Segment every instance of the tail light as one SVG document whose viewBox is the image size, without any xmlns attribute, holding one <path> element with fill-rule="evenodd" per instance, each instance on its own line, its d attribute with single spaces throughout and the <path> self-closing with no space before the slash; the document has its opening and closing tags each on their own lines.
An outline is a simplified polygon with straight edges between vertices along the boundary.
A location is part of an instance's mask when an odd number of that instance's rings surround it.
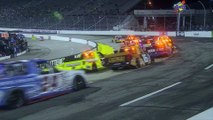
<svg viewBox="0 0 213 120">
<path fill-rule="evenodd" d="M 89 54 L 87 53 L 83 53 L 83 58 L 89 58 Z"/>
<path fill-rule="evenodd" d="M 94 56 L 94 52 L 84 52 L 82 55 L 84 59 L 94 58 L 95 54 Z"/>
<path fill-rule="evenodd" d="M 94 57 L 94 52 L 90 52 L 89 55 L 89 57 Z"/>
<path fill-rule="evenodd" d="M 129 52 L 129 49 L 127 48 L 124 49 L 125 52 Z"/>
</svg>

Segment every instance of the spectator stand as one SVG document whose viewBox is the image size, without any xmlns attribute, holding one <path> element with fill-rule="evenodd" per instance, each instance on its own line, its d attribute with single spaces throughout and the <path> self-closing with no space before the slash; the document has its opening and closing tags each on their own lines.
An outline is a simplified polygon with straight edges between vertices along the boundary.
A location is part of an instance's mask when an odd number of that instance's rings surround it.
<svg viewBox="0 0 213 120">
<path fill-rule="evenodd" d="M 3 60 L 11 58 L 24 54 L 28 51 L 28 43 L 23 35 L 21 34 L 16 33 L 12 32 L 1 32 L 0 35 L 0 60 Z"/>
</svg>

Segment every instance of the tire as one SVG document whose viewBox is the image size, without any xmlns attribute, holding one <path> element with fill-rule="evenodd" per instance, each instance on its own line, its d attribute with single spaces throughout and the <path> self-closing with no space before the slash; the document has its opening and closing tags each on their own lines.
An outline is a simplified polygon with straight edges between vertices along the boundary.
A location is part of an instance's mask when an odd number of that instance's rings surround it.
<svg viewBox="0 0 213 120">
<path fill-rule="evenodd" d="M 111 71 L 112 69 L 113 71 L 118 70 L 118 67 L 111 67 Z"/>
<path fill-rule="evenodd" d="M 24 95 L 22 91 L 15 91 L 11 92 L 11 93 L 8 97 L 6 103 L 6 107 L 10 109 L 13 109 L 18 108 L 24 106 L 25 102 L 25 100 Z"/>
<path fill-rule="evenodd" d="M 151 63 L 155 63 L 155 58 L 153 57 L 151 57 Z"/>
<path fill-rule="evenodd" d="M 80 76 L 76 76 L 74 79 L 73 84 L 73 90 L 76 91 L 86 88 L 86 84 L 84 79 Z"/>
<path fill-rule="evenodd" d="M 136 60 L 136 68 L 141 68 L 141 63 L 138 57 Z"/>
<path fill-rule="evenodd" d="M 92 66 L 92 71 L 97 72 L 95 71 L 99 71 L 98 70 L 96 63 L 93 63 Z"/>
</svg>

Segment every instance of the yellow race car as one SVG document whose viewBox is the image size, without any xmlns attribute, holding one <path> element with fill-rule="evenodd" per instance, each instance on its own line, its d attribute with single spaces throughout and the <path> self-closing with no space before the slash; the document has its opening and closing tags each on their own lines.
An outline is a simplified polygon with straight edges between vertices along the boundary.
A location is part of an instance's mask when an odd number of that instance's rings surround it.
<svg viewBox="0 0 213 120">
<path fill-rule="evenodd" d="M 61 64 L 54 66 L 59 70 L 80 70 L 93 71 L 97 71 L 99 69 L 103 69 L 104 67 L 103 62 L 104 56 L 110 54 L 114 53 L 114 49 L 110 46 L 106 45 L 107 44 L 98 43 L 98 45 L 97 50 L 88 50 L 78 55 L 77 58 L 79 60 L 74 60 L 65 62 Z"/>
</svg>

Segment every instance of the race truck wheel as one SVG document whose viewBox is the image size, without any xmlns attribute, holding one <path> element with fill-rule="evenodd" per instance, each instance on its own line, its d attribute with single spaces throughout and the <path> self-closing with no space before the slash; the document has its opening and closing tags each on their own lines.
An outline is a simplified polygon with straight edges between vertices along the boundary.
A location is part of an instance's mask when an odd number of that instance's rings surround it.
<svg viewBox="0 0 213 120">
<path fill-rule="evenodd" d="M 21 91 L 15 91 L 11 92 L 11 93 L 8 97 L 7 101 L 6 102 L 6 107 L 12 109 L 18 108 L 24 105 L 25 103 L 24 93 Z"/>
<path fill-rule="evenodd" d="M 136 61 L 136 68 L 140 68 L 141 66 L 141 62 L 139 58 L 137 58 Z"/>
<path fill-rule="evenodd" d="M 93 72 L 98 71 L 98 69 L 96 63 L 93 63 L 92 66 L 92 71 L 95 71 Z"/>
<path fill-rule="evenodd" d="M 155 58 L 153 57 L 151 57 L 151 63 L 154 63 L 155 62 Z"/>
<path fill-rule="evenodd" d="M 76 76 L 74 79 L 73 84 L 73 90 L 77 91 L 82 89 L 86 88 L 86 84 L 84 79 L 80 76 Z"/>
<path fill-rule="evenodd" d="M 114 71 L 120 69 L 117 67 L 111 67 L 111 71 L 112 69 Z"/>
</svg>

